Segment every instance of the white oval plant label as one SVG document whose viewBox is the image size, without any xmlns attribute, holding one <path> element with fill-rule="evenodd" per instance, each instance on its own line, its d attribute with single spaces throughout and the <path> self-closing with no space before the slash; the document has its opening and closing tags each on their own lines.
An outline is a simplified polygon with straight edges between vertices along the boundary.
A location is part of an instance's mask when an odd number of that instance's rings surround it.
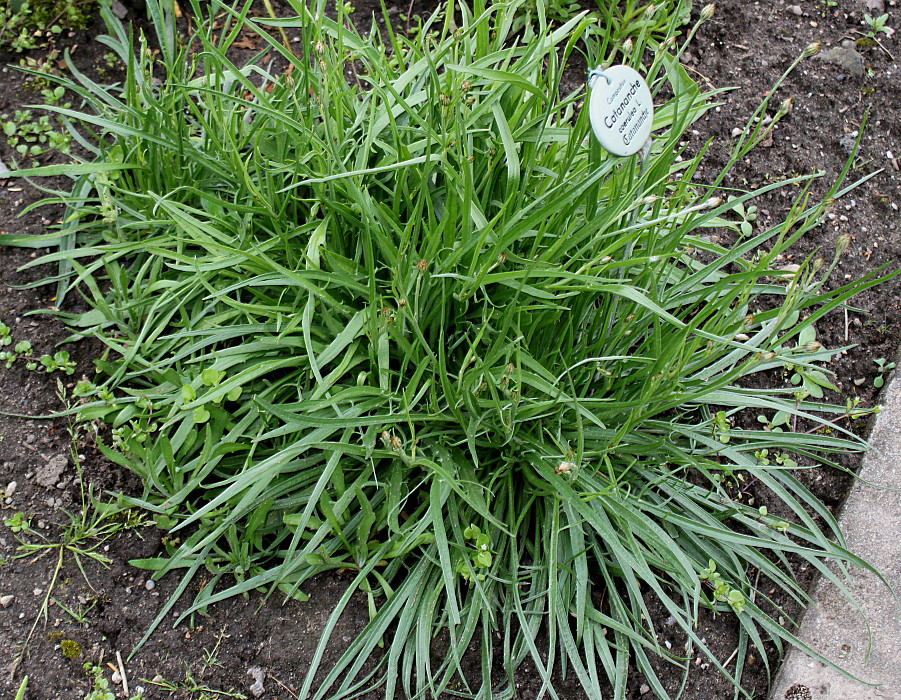
<svg viewBox="0 0 901 700">
<path fill-rule="evenodd" d="M 595 136 L 605 149 L 618 156 L 628 156 L 640 151 L 649 137 L 653 122 L 653 105 L 651 93 L 645 81 L 637 71 L 626 65 L 616 65 L 595 74 L 590 82 L 589 117 Z"/>
</svg>

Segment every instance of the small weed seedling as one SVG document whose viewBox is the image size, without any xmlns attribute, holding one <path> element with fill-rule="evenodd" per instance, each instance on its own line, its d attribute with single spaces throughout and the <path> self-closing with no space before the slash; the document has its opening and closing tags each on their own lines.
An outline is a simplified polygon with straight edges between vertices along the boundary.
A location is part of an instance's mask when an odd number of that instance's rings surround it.
<svg viewBox="0 0 901 700">
<path fill-rule="evenodd" d="M 767 466 L 774 463 L 786 467 L 796 467 L 799 465 L 789 455 L 783 452 L 776 452 L 772 455 L 766 448 L 753 453 L 759 464 Z"/>
<path fill-rule="evenodd" d="M 896 367 L 896 362 L 887 362 L 885 358 L 878 358 L 873 361 L 877 366 L 877 375 L 873 382 L 873 386 L 878 389 L 883 387 L 885 382 L 885 376 Z"/>
<path fill-rule="evenodd" d="M 822 351 L 822 346 L 816 339 L 816 332 L 813 326 L 807 326 L 799 333 L 797 345 L 789 352 L 806 355 L 798 362 L 784 362 L 785 370 L 791 373 L 790 378 L 791 384 L 799 388 L 799 395 L 803 398 L 810 396 L 820 399 L 824 397 L 824 389 L 828 389 L 838 392 L 838 388 L 832 383 L 827 375 L 823 370 L 814 368 L 811 364 L 813 360 L 826 359 L 817 355 Z"/>
<path fill-rule="evenodd" d="M 171 695 L 178 693 L 177 697 L 186 697 L 195 700 L 212 700 L 222 698 L 231 698 L 235 700 L 246 700 L 246 695 L 233 689 L 225 690 L 215 689 L 194 679 L 189 670 L 186 670 L 184 681 L 171 681 L 161 678 L 143 681 L 168 691 Z"/>
<path fill-rule="evenodd" d="M 851 421 L 855 421 L 871 415 L 878 415 L 881 408 L 878 404 L 870 408 L 859 406 L 860 402 L 860 397 L 854 397 L 846 399 L 845 409 L 840 415 L 827 421 L 821 423 L 807 431 L 807 433 L 829 434 L 834 431 L 834 425 L 843 420 L 847 419 Z"/>
<path fill-rule="evenodd" d="M 219 649 L 223 640 L 230 638 L 231 635 L 226 634 L 226 627 L 222 627 L 219 632 L 215 635 L 216 642 L 212 649 L 204 648 L 202 661 L 203 667 L 202 674 L 204 674 L 215 666 L 221 666 L 219 659 Z"/>
<path fill-rule="evenodd" d="M 32 109 L 14 111 L 12 117 L 8 114 L 0 115 L 0 125 L 10 147 L 24 157 L 37 157 L 52 151 L 58 151 L 65 154 L 69 153 L 70 136 L 64 130 L 57 130 L 50 115 L 45 114 L 38 116 L 33 115 Z M 47 104 L 56 104 L 61 96 L 56 94 L 63 88 L 41 91 L 50 95 Z M 65 108 L 71 107 L 70 102 L 60 105 Z"/>
<path fill-rule="evenodd" d="M 491 566 L 493 557 L 490 548 L 490 538 L 488 534 L 482 532 L 478 526 L 472 524 L 462 532 L 465 539 L 472 542 L 474 549 L 463 554 L 457 561 L 454 568 L 455 572 L 461 575 L 467 582 L 472 583 L 474 578 L 478 581 L 484 581 L 485 573 Z"/>
<path fill-rule="evenodd" d="M 874 17 L 865 13 L 863 23 L 870 28 L 865 33 L 857 31 L 853 32 L 862 36 L 854 40 L 858 49 L 867 50 L 878 47 L 890 58 L 894 61 L 894 57 L 888 50 L 879 40 L 878 35 L 883 33 L 885 38 L 890 38 L 894 33 L 894 29 L 890 27 L 886 26 L 889 16 L 887 13 Z"/>
<path fill-rule="evenodd" d="M 789 522 L 777 517 L 770 515 L 766 506 L 760 506 L 758 509 L 759 518 L 762 523 L 771 528 L 779 532 L 784 533 L 788 531 L 790 526 Z M 798 466 L 795 463 L 794 466 Z"/>
<path fill-rule="evenodd" d="M 725 411 L 718 411 L 713 417 L 714 434 L 717 440 L 724 444 L 728 444 L 731 439 L 730 432 L 732 425 Z"/>
<path fill-rule="evenodd" d="M 17 534 L 30 532 L 30 520 L 22 511 L 16 511 L 11 517 L 4 519 L 4 523 L 12 532 Z"/>
<path fill-rule="evenodd" d="M 735 202 L 732 211 L 739 217 L 739 221 L 737 222 L 738 228 L 742 237 L 748 237 L 752 235 L 753 231 L 753 223 L 757 218 L 757 206 L 741 202 L 734 196 L 727 197 L 727 202 Z"/>
<path fill-rule="evenodd" d="M 42 368 L 48 373 L 59 371 L 69 375 L 74 374 L 76 363 L 71 358 L 67 351 L 58 351 L 51 355 L 49 353 L 38 356 L 33 355 L 33 347 L 31 342 L 27 340 L 15 341 L 11 334 L 11 329 L 0 320 L 0 348 L 13 348 L 0 350 L 0 362 L 5 363 L 6 368 L 11 368 L 16 361 L 24 361 L 27 370 L 36 370 Z"/>
<path fill-rule="evenodd" d="M 110 683 L 104 676 L 102 666 L 86 662 L 83 667 L 91 682 L 91 688 L 82 700 L 116 700 L 116 694 L 110 689 Z M 142 700 L 143 694 L 140 692 L 130 696 L 128 700 Z"/>
<path fill-rule="evenodd" d="M 97 604 L 98 600 L 95 596 L 89 603 L 83 604 L 79 603 L 70 607 L 64 604 L 55 598 L 51 598 L 54 604 L 61 609 L 76 623 L 80 624 L 84 623 L 87 619 L 88 614 L 92 611 Z"/>
<path fill-rule="evenodd" d="M 741 591 L 734 588 L 727 582 L 722 577 L 720 573 L 716 571 L 716 564 L 713 560 L 709 560 L 708 567 L 701 571 L 699 578 L 706 583 L 712 588 L 712 603 L 726 603 L 737 614 L 743 612 L 745 607 L 745 598 Z"/>
<path fill-rule="evenodd" d="M 763 414 L 757 415 L 757 421 L 762 424 L 765 431 L 779 432 L 783 432 L 783 428 L 787 429 L 790 428 L 790 414 L 785 411 L 777 411 L 771 419 Z"/>
<path fill-rule="evenodd" d="M 889 38 L 895 31 L 890 27 L 886 26 L 889 16 L 887 13 L 874 17 L 866 13 L 864 15 L 864 22 L 869 28 L 866 35 L 868 38 L 875 39 L 879 33 L 883 33 Z"/>
</svg>

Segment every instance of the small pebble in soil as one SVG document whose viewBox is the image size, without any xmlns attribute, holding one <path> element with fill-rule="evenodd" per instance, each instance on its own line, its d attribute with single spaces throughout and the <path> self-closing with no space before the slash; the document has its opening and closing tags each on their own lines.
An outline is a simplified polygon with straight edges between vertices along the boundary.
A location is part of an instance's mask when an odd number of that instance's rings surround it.
<svg viewBox="0 0 901 700">
<path fill-rule="evenodd" d="M 254 682 L 248 689 L 254 697 L 259 697 L 263 695 L 264 691 L 264 687 L 263 683 L 265 676 L 261 667 L 255 666 L 247 669 L 247 675 L 253 678 Z"/>
<path fill-rule="evenodd" d="M 149 579 L 145 582 L 144 586 L 146 590 L 151 591 L 156 587 L 156 584 L 154 580 L 150 579 Z"/>
<path fill-rule="evenodd" d="M 33 590 L 33 594 L 36 596 L 38 596 L 42 594 L 43 593 L 43 589 L 41 588 L 36 588 L 34 589 Z"/>
<path fill-rule="evenodd" d="M 642 684 L 639 689 L 639 694 L 644 695 L 650 692 L 650 686 L 646 684 Z"/>
<path fill-rule="evenodd" d="M 4 608 L 8 608 L 12 603 L 15 599 L 15 596 L 11 595 L 0 596 L 0 605 Z"/>
<path fill-rule="evenodd" d="M 110 6 L 110 8 L 113 13 L 118 19 L 123 20 L 128 14 L 128 8 L 122 3 L 117 0 L 113 0 Z"/>
<path fill-rule="evenodd" d="M 11 497 L 15 492 L 17 488 L 17 481 L 10 481 L 6 488 L 5 493 L 7 498 Z"/>
</svg>

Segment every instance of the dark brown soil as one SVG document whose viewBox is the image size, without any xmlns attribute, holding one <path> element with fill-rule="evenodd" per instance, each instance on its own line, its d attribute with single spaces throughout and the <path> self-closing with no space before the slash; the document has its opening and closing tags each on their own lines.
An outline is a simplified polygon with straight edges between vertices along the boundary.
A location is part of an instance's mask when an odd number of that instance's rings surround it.
<svg viewBox="0 0 901 700">
<path fill-rule="evenodd" d="M 834 275 L 834 284 L 863 275 L 878 265 L 901 268 L 901 237 L 897 228 L 901 147 L 900 69 L 887 52 L 901 53 L 894 37 L 881 39 L 884 47 L 862 51 L 865 73 L 858 77 L 816 56 L 804 62 L 774 97 L 774 105 L 791 96 L 795 103 L 770 142 L 758 146 L 725 185 L 748 190 L 779 178 L 823 170 L 816 192 L 823 193 L 842 168 L 865 113 L 869 120 L 849 177 L 853 180 L 878 169 L 883 171 L 835 204 L 830 221 L 800 242 L 794 260 L 818 250 L 829 261 L 837 234 L 848 233 L 853 238 Z M 107 567 L 82 555 L 83 574 L 72 551 L 64 551 L 61 570 L 53 583 L 59 548 L 50 548 L 41 556 L 23 556 L 16 533 L 0 525 L 0 635 L 0 695 L 12 698 L 24 675 L 29 675 L 28 700 L 83 698 L 91 687 L 81 665 L 86 661 L 102 665 L 109 679 L 118 651 L 125 659 L 180 582 L 171 574 L 147 590 L 148 573 L 128 565 L 129 560 L 159 554 L 164 533 L 152 525 L 130 528 L 102 545 L 98 552 L 109 559 Z M 143 685 L 145 698 L 251 697 L 254 667 L 262 670 L 266 698 L 295 698 L 320 632 L 345 584 L 338 575 L 319 579 L 307 603 L 236 599 L 173 629 L 177 605 L 145 646 L 124 665 L 130 690 Z M 818 39 L 828 48 L 866 32 L 861 13 L 878 14 L 882 0 L 802 0 L 798 2 L 723 0 L 683 60 L 690 73 L 706 87 L 738 86 L 690 135 L 689 150 L 715 138 L 699 181 L 714 174 L 725 160 L 733 129 L 743 126 L 762 96 L 807 44 Z M 56 376 L 71 388 L 79 375 L 90 372 L 94 348 L 84 342 L 65 346 L 79 362 L 78 373 L 69 377 L 28 371 L 18 363 L 0 374 L 0 491 L 15 480 L 15 493 L 1 504 L 4 521 L 21 512 L 29 518 L 33 532 L 24 540 L 59 542 L 67 511 L 80 513 L 81 502 L 65 419 L 28 419 L 5 414 L 40 416 L 60 409 Z M 859 397 L 866 406 L 876 403 L 876 358 L 895 359 L 901 328 L 901 290 L 896 279 L 857 297 L 854 312 L 833 314 L 817 325 L 818 339 L 829 348 L 852 346 L 831 365 L 843 398 Z M 38 355 L 50 351 L 67 335 L 59 321 L 28 313 L 54 305 L 53 287 L 22 288 L 50 271 L 19 269 L 42 251 L 0 248 L 0 320 L 10 326 L 15 340 L 30 339 Z M 60 212 L 50 208 L 18 216 L 40 194 L 25 181 L 0 179 L 0 231 L 39 234 Z M 83 452 L 86 480 L 99 489 L 140 495 L 140 484 L 130 475 L 99 458 L 83 436 L 75 453 Z M 693 659 L 683 698 L 706 700 L 733 697 L 732 689 L 703 658 Z M 821 468 L 803 473 L 803 478 L 830 507 L 839 508 L 851 479 L 841 472 Z M 737 633 L 730 620 L 707 615 L 697 628 L 722 662 L 730 658 L 737 644 Z M 105 47 L 93 40 L 100 26 L 60 39 L 67 46 L 79 45 L 72 56 L 83 71 L 103 71 Z M 0 115 L 40 99 L 16 71 L 0 71 Z M 745 659 L 744 683 L 764 698 L 769 678 L 759 650 Z M 343 645 L 368 619 L 361 600 L 343 618 L 335 637 Z M 780 219 L 791 200 L 778 194 L 757 200 L 763 226 Z M 516 698 L 536 698 L 542 682 L 528 664 L 520 670 Z M 13 675 L 9 673 L 52 585 L 52 599 Z M 632 673 L 627 698 L 651 697 L 639 674 Z M 560 698 L 575 700 L 585 696 L 572 679 L 557 686 Z M 889 26 L 901 29 L 901 11 L 893 0 L 885 0 Z M 662 671 L 672 692 L 678 692 L 682 674 L 675 668 Z M 379 2 L 357 2 L 358 17 L 379 13 Z M 77 641 L 81 654 L 66 659 L 59 642 Z M 17 64 L 20 56 L 0 50 L 0 65 Z M 0 142 L 0 160 L 9 164 L 13 151 Z M 770 673 L 779 659 L 769 648 Z M 667 630 L 666 613 L 659 611 L 661 630 Z M 678 650 L 682 642 L 675 633 L 669 642 Z M 47 467 L 67 463 L 57 476 Z M 79 622 L 64 607 L 75 613 L 89 609 Z M 843 465 L 852 469 L 858 465 L 849 455 Z M 752 486 L 748 495 L 766 501 Z M 112 685 L 119 697 L 124 697 L 122 685 Z"/>
</svg>

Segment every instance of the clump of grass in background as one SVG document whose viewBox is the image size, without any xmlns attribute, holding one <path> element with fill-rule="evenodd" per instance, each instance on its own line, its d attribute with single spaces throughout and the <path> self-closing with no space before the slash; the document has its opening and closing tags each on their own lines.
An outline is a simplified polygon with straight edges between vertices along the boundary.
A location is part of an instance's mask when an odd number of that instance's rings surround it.
<svg viewBox="0 0 901 700">
<path fill-rule="evenodd" d="M 703 235 L 712 226 L 739 228 L 730 212 L 779 183 L 728 200 L 692 181 L 703 155 L 683 154 L 679 137 L 711 104 L 659 41 L 646 77 L 657 95 L 666 84 L 673 97 L 658 107 L 650 157 L 613 158 L 590 140 L 582 92 L 558 96 L 565 62 L 596 24 L 586 12 L 550 28 L 542 13 L 515 32 L 517 3 L 461 6 L 455 19 L 436 13 L 412 39 L 391 31 L 361 36 L 346 19 L 294 0 L 295 18 L 248 18 L 246 8 L 194 3 L 194 53 L 175 40 L 163 7 L 148 1 L 162 49 L 157 57 L 104 10 L 113 36 L 105 41 L 129 68 L 121 88 L 103 88 L 70 69 L 79 82 L 59 80 L 90 106 L 83 112 L 51 107 L 86 129 L 87 162 L 18 173 L 71 175 L 76 180 L 60 230 L 41 239 L 6 241 L 61 248 L 40 261 L 61 263 L 58 296 L 77 288 L 92 310 L 62 315 L 79 335 L 94 335 L 106 345 L 98 384 L 80 383 L 80 418 L 106 420 L 113 431 L 107 456 L 141 475 L 146 489 L 138 502 L 184 539 L 160 558 L 138 562 L 162 574 L 186 568 L 179 594 L 203 566 L 210 580 L 178 619 L 225 598 L 263 588 L 303 599 L 304 586 L 327 569 L 355 573 L 323 632 L 300 696 L 322 698 L 384 684 L 386 696 L 440 693 L 452 680 L 482 698 L 509 685 L 517 665 L 529 657 L 548 690 L 554 674 L 574 674 L 590 697 L 599 698 L 604 677 L 623 698 L 629 663 L 641 669 L 657 696 L 667 696 L 649 657 L 662 654 L 676 664 L 708 649 L 693 627 L 701 606 L 738 617 L 742 634 L 734 672 L 712 661 L 739 688 L 745 651 L 768 640 L 799 644 L 768 592 L 775 587 L 801 603 L 807 599 L 787 563 L 794 556 L 839 584 L 845 562 L 871 568 L 849 553 L 832 515 L 787 468 L 754 454 L 789 454 L 807 464 L 830 464 L 829 454 L 863 447 L 840 423 L 845 408 L 816 401 L 793 386 L 768 390 L 742 388 L 743 377 L 787 363 L 812 370 L 824 351 L 794 342 L 828 312 L 881 278 L 876 273 L 830 290 L 824 284 L 834 265 L 810 258 L 792 272 L 776 269 L 781 254 L 819 222 L 827 205 L 800 195 L 785 219 L 724 249 Z M 355 591 L 370 603 L 371 619 L 333 668 L 319 670 L 329 636 Z M 291 68 L 277 75 L 257 59 L 238 66 L 229 59 L 229 45 L 246 29 L 256 29 Z M 779 412 L 804 421 L 836 423 L 836 435 L 742 428 L 738 417 Z M 689 648 L 668 651 L 659 642 L 647 599 L 654 597 L 685 635 Z M 754 478 L 775 495 L 769 510 L 745 505 L 733 485 Z M 472 641 L 481 646 L 482 676 L 464 679 L 459 668 Z M 726 169 L 750 150 L 766 128 L 752 118 Z M 297 30 L 296 56 L 266 29 Z M 436 637 L 447 651 L 435 661 Z M 843 194 L 837 183 L 824 202 Z"/>
<path fill-rule="evenodd" d="M 673 47 L 683 28 L 689 24 L 692 5 L 691 0 L 659 0 L 655 2 L 644 2 L 640 0 L 628 0 L 624 2 L 607 2 L 600 0 L 596 3 L 598 16 L 598 30 L 589 33 L 587 38 L 595 64 L 640 61 L 645 47 L 656 50 L 668 41 L 666 48 L 678 56 Z M 692 37 L 698 25 L 694 25 L 694 29 L 689 32 Z M 704 11 L 710 13 L 710 6 L 705 6 Z M 709 14 L 702 17 L 703 21 L 710 18 Z"/>
</svg>

